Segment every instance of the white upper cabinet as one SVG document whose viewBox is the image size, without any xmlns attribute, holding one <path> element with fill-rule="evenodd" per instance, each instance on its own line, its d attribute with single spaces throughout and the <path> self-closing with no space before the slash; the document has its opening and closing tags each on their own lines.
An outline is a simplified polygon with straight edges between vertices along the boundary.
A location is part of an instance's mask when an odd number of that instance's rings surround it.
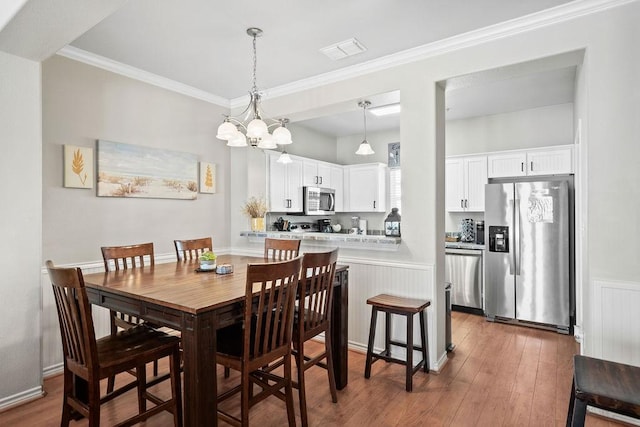
<svg viewBox="0 0 640 427">
<path fill-rule="evenodd" d="M 305 159 L 303 161 L 303 173 L 304 177 L 303 180 L 304 186 L 320 187 L 327 188 L 335 188 L 331 179 L 331 171 L 332 165 L 312 159 Z"/>
<path fill-rule="evenodd" d="M 574 173 L 573 162 L 573 146 L 565 146 L 549 147 L 537 149 L 519 150 L 492 154 L 488 155 L 488 178 L 494 178 L 544 175 L 567 174 Z"/>
<path fill-rule="evenodd" d="M 332 165 L 330 168 L 331 186 L 335 191 L 335 212 L 344 212 L 344 178 L 343 167 L 339 165 Z"/>
<path fill-rule="evenodd" d="M 280 153 L 268 153 L 268 186 L 269 212 L 302 212 L 303 208 L 302 204 L 303 168 L 303 161 L 299 158 L 291 156 L 292 162 L 287 164 L 277 163 Z"/>
<path fill-rule="evenodd" d="M 484 211 L 484 186 L 488 183 L 487 174 L 487 156 L 467 156 L 463 157 L 451 157 L 446 159 L 445 166 L 445 202 L 446 210 L 452 212 Z"/>
<path fill-rule="evenodd" d="M 386 212 L 386 173 L 387 169 L 386 165 L 379 163 L 364 164 L 344 166 L 345 194 L 344 193 L 345 205 L 345 211 L 350 212 Z"/>
</svg>

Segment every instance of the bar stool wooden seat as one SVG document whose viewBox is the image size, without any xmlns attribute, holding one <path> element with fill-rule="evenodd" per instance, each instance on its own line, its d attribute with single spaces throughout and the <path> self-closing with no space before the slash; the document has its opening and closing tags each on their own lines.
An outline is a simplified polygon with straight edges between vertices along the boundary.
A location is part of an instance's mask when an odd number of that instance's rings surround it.
<svg viewBox="0 0 640 427">
<path fill-rule="evenodd" d="M 566 426 L 584 426 L 587 406 L 591 406 L 627 416 L 640 419 L 640 367 L 633 366 L 584 356 L 576 355 L 574 359 L 574 377 Z"/>
<path fill-rule="evenodd" d="M 430 300 L 401 297 L 385 294 L 381 294 L 367 299 L 367 304 L 372 305 L 372 311 L 365 370 L 365 378 L 370 378 L 371 368 L 372 363 L 380 359 L 390 362 L 406 365 L 406 391 L 412 392 L 412 375 L 423 367 L 425 372 L 429 372 L 428 346 L 427 335 L 427 323 L 424 310 L 431 304 Z M 407 331 L 406 343 L 399 342 L 391 339 L 391 314 L 402 315 L 406 317 Z M 385 349 L 378 353 L 373 351 L 378 311 L 385 313 Z M 413 316 L 419 312 L 421 346 L 413 345 Z M 406 361 L 391 356 L 391 344 L 407 349 Z M 413 350 L 421 351 L 422 359 L 417 365 L 413 366 Z"/>
</svg>

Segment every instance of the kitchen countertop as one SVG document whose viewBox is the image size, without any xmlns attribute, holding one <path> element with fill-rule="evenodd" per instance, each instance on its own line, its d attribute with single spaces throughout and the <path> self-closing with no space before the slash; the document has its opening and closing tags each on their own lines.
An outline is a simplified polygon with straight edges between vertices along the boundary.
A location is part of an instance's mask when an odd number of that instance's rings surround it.
<svg viewBox="0 0 640 427">
<path fill-rule="evenodd" d="M 382 235 L 361 235 L 342 233 L 301 232 L 267 231 L 262 232 L 244 231 L 239 234 L 247 237 L 251 240 L 268 238 L 295 239 L 300 239 L 304 242 L 312 244 L 327 244 L 364 249 L 381 250 L 396 250 L 401 242 L 401 238 L 397 237 L 389 237 Z"/>
<path fill-rule="evenodd" d="M 484 250 L 486 249 L 484 244 L 480 244 L 463 242 L 445 242 L 445 248 L 448 249 L 475 249 Z"/>
</svg>

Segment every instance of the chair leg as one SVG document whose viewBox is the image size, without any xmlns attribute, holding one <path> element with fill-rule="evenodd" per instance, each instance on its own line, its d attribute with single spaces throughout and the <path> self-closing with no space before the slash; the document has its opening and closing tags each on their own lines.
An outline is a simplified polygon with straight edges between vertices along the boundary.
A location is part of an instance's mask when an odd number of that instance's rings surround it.
<svg viewBox="0 0 640 427">
<path fill-rule="evenodd" d="M 90 381 L 89 390 L 89 417 L 89 427 L 99 427 L 100 423 L 100 389 L 99 382 L 97 379 L 93 381 Z"/>
<path fill-rule="evenodd" d="M 156 359 L 153 363 L 153 376 L 156 377 L 158 376 L 158 362 Z"/>
<path fill-rule="evenodd" d="M 337 403 L 337 391 L 334 372 L 333 367 L 332 342 L 331 338 L 330 329 L 325 332 L 325 349 L 327 369 L 328 377 L 332 399 L 333 403 Z"/>
<path fill-rule="evenodd" d="M 583 427 L 585 424 L 587 406 L 586 402 L 576 398 L 574 400 L 574 404 L 572 422 L 572 427 Z"/>
<path fill-rule="evenodd" d="M 289 355 L 284 357 L 284 377 L 286 378 L 285 387 L 285 396 L 287 411 L 288 421 L 289 427 L 295 427 L 295 415 L 293 398 L 292 375 L 291 357 Z M 303 389 L 302 384 L 300 386 L 301 391 Z M 304 377 L 304 371 L 301 376 Z M 304 360 L 301 361 L 304 363 Z M 300 354 L 303 352 L 299 352 Z"/>
<path fill-rule="evenodd" d="M 372 360 L 373 346 L 375 337 L 375 333 L 377 321 L 377 309 L 374 307 L 372 307 L 371 320 L 368 344 L 366 360 L 365 367 L 365 375 L 364 373 L 365 378 L 370 378 Z"/>
<path fill-rule="evenodd" d="M 229 378 L 230 376 L 230 368 L 225 366 L 224 369 L 224 378 Z"/>
<path fill-rule="evenodd" d="M 404 317 L 406 317 L 407 326 L 406 353 L 406 392 L 412 392 L 413 365 L 413 314 L 408 314 Z"/>
<path fill-rule="evenodd" d="M 249 401 L 250 393 L 249 391 L 252 387 L 251 379 L 250 378 L 249 373 L 246 367 L 243 367 L 242 373 L 241 398 L 241 426 L 249 426 L 249 408 L 250 410 Z"/>
<path fill-rule="evenodd" d="M 74 378 L 73 374 L 69 371 L 65 369 L 63 381 L 64 381 L 63 403 L 61 423 L 60 426 L 63 427 L 68 427 L 71 419 L 71 406 L 67 403 L 67 399 L 72 395 L 73 391 L 73 384 Z"/>
<path fill-rule="evenodd" d="M 421 334 L 422 354 L 424 362 L 424 372 L 429 372 L 430 370 L 429 356 L 428 347 L 428 341 L 426 317 L 424 310 L 420 312 L 419 317 Z"/>
<path fill-rule="evenodd" d="M 298 379 L 297 377 L 298 384 L 298 388 L 300 411 L 301 422 L 303 427 L 308 427 L 308 416 L 306 402 L 305 379 L 304 381 L 305 373 L 304 346 L 304 344 L 298 342 L 295 357 Z M 285 376 L 286 378 L 286 371 Z"/>
</svg>

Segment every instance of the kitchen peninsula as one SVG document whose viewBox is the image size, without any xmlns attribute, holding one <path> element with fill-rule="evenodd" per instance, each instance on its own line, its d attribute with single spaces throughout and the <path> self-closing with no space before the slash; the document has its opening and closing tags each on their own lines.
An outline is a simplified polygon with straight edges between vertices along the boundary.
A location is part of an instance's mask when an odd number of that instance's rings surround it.
<svg viewBox="0 0 640 427">
<path fill-rule="evenodd" d="M 250 242 L 256 242 L 262 240 L 267 237 L 271 238 L 288 239 L 300 239 L 305 243 L 314 245 L 364 249 L 374 250 L 393 251 L 397 250 L 402 239 L 398 237 L 389 237 L 382 235 L 366 235 L 339 233 L 305 232 L 265 231 L 244 231 L 239 234 L 248 238 Z"/>
</svg>

